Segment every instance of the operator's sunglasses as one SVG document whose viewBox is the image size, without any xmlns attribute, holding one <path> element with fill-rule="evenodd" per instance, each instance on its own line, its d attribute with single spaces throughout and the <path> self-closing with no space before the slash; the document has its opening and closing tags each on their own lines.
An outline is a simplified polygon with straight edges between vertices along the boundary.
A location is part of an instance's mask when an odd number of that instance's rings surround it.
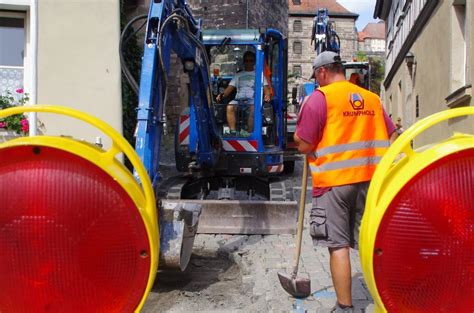
<svg viewBox="0 0 474 313">
<path fill-rule="evenodd" d="M 243 62 L 246 63 L 252 63 L 256 61 L 253 59 L 244 59 Z"/>
</svg>

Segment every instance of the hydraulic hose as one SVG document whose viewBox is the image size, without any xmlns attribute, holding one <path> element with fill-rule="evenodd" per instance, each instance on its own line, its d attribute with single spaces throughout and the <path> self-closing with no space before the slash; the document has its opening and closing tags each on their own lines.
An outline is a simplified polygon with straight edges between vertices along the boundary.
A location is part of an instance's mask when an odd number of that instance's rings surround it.
<svg viewBox="0 0 474 313">
<path fill-rule="evenodd" d="M 163 30 L 173 19 L 177 19 L 181 21 L 184 25 L 186 30 L 185 34 L 192 40 L 201 51 L 201 53 L 204 57 L 205 64 L 206 68 L 209 68 L 209 59 L 206 51 L 204 46 L 200 40 L 193 34 L 189 28 L 188 20 L 177 12 L 182 12 L 182 9 L 177 9 L 172 12 L 172 14 L 165 19 L 162 24 L 160 28 L 160 34 L 159 41 L 160 45 L 158 45 L 159 54 L 159 59 L 161 67 L 164 84 L 165 84 L 163 102 L 163 111 L 165 107 L 165 102 L 167 99 L 167 76 L 165 72 L 164 67 L 161 49 L 162 38 L 164 34 Z M 209 84 L 207 87 L 210 94 L 212 93 L 211 87 Z"/>
<path fill-rule="evenodd" d="M 145 19 L 149 16 L 147 14 L 143 14 L 135 17 L 127 23 L 122 32 L 120 37 L 119 48 L 119 54 L 122 72 L 123 72 L 126 79 L 129 84 L 134 92 L 138 95 L 139 86 L 135 78 L 134 78 L 127 65 L 123 53 L 123 47 L 135 34 L 141 30 L 146 23 L 146 21 L 126 38 L 124 38 L 129 28 L 137 21 L 141 19 Z"/>
</svg>

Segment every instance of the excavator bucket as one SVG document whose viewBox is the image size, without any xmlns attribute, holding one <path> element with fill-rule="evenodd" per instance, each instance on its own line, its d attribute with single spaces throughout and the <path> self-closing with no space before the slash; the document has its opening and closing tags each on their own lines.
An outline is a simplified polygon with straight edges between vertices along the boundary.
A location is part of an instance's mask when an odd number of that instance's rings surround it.
<svg viewBox="0 0 474 313">
<path fill-rule="evenodd" d="M 186 203 L 180 200 L 175 201 L 165 201 L 161 202 L 160 219 L 160 268 L 177 269 L 184 271 L 188 264 L 192 251 L 194 240 L 198 226 L 199 217 L 201 213 L 201 205 L 192 203 Z"/>
<path fill-rule="evenodd" d="M 191 257 L 194 240 L 196 233 L 219 234 L 243 234 L 247 235 L 292 234 L 296 234 L 297 206 L 296 201 L 242 201 L 230 200 L 226 201 L 218 200 L 191 200 L 178 199 L 174 200 L 161 200 L 160 221 L 160 268 L 185 270 Z"/>
<path fill-rule="evenodd" d="M 224 201 L 220 200 L 182 200 L 162 200 L 163 207 L 167 207 L 171 203 L 176 203 L 178 202 L 182 205 L 193 205 L 202 209 L 197 228 L 197 233 L 241 234 L 253 235 L 258 234 L 264 235 L 271 234 L 296 234 L 297 208 L 297 201 L 248 201 L 228 200 Z M 162 252 L 166 247 L 162 246 Z"/>
</svg>

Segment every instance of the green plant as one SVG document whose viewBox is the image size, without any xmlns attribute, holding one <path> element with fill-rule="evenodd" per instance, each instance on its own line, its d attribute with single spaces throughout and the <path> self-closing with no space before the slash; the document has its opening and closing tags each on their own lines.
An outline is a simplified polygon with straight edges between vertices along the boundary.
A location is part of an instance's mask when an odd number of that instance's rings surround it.
<svg viewBox="0 0 474 313">
<path fill-rule="evenodd" d="M 385 70 L 384 68 L 385 64 L 384 63 L 384 59 L 375 57 L 371 57 L 370 59 L 369 57 L 370 69 L 371 73 L 370 74 L 371 79 L 370 84 L 370 90 L 375 93 L 379 95 L 380 95 L 381 87 L 384 77 Z"/>
<path fill-rule="evenodd" d="M 358 62 L 363 62 L 368 60 L 368 57 L 366 53 L 362 51 L 357 51 L 356 54 L 356 58 Z"/>
<path fill-rule="evenodd" d="M 18 114 L 16 115 L 12 115 L 5 118 L 0 118 L 0 129 L 15 131 L 18 134 L 26 134 L 29 132 L 29 128 L 28 119 L 22 114 Z M 24 93 L 23 89 L 17 89 L 14 95 L 10 91 L 3 95 L 0 95 L 0 108 L 1 110 L 16 106 L 25 105 L 29 100 L 28 94 Z"/>
</svg>

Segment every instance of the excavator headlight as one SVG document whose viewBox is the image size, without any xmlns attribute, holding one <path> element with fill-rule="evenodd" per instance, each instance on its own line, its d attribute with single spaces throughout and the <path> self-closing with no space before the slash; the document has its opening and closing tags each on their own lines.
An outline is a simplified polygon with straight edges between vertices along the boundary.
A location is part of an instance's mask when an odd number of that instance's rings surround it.
<svg viewBox="0 0 474 313">
<path fill-rule="evenodd" d="M 104 150 L 94 145 L 68 138 L 47 136 L 22 137 L 0 144 L 0 250 L 0 312 L 128 312 L 139 311 L 151 287 L 157 270 L 159 246 L 155 200 L 150 180 L 133 149 L 116 131 L 104 123 L 83 113 L 62 107 L 44 106 L 26 106 L 0 111 L 0 118 L 29 111 L 62 114 L 88 122 L 96 127 L 113 140 L 112 148 Z M 141 181 L 140 186 L 133 176 L 116 158 L 117 153 L 124 153 L 132 163 Z"/>
<path fill-rule="evenodd" d="M 451 138 L 426 148 L 413 150 L 410 144 L 414 137 L 426 129 L 442 121 L 463 115 L 474 115 L 474 107 L 469 107 L 440 112 L 417 123 L 402 134 L 390 148 L 377 169 L 370 186 L 360 236 L 360 253 L 365 278 L 376 304 L 376 312 L 472 312 L 474 307 L 474 135 L 454 134 Z"/>
</svg>

